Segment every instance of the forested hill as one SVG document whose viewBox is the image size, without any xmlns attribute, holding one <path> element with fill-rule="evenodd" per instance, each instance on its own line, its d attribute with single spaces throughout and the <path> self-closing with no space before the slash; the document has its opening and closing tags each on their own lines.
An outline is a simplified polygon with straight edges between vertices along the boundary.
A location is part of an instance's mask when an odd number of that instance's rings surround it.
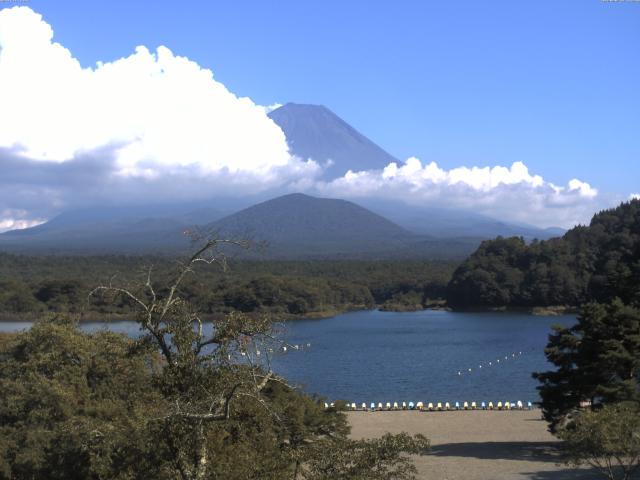
<svg viewBox="0 0 640 480">
<path fill-rule="evenodd" d="M 535 241 L 528 245 L 520 238 L 501 238 L 484 242 L 455 272 L 447 288 L 447 303 L 455 308 L 494 307 L 502 306 L 521 307 L 560 305 L 577 306 L 589 300 L 606 301 L 617 296 L 627 303 L 640 303 L 640 200 L 632 200 L 610 210 L 603 211 L 595 215 L 588 226 L 579 226 L 572 229 L 563 236 L 546 241 Z"/>
</svg>

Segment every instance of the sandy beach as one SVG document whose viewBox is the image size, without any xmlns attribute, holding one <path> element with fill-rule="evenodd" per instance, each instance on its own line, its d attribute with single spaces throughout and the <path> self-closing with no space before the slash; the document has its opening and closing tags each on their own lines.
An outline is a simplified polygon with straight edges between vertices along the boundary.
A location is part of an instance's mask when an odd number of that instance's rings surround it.
<svg viewBox="0 0 640 480">
<path fill-rule="evenodd" d="M 430 439 L 432 447 L 429 455 L 415 458 L 420 480 L 588 480 L 600 478 L 594 471 L 570 468 L 562 464 L 558 448 L 559 442 L 548 432 L 539 410 L 525 411 L 468 411 L 434 412 L 401 411 L 393 412 L 348 412 L 353 438 L 372 438 L 380 436 L 386 432 L 397 433 L 404 431 L 411 434 L 420 433 Z"/>
</svg>

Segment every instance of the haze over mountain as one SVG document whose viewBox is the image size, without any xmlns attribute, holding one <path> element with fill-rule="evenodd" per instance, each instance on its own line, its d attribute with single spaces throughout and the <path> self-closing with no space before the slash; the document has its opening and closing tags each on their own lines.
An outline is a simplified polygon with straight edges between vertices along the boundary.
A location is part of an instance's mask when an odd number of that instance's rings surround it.
<svg viewBox="0 0 640 480">
<path fill-rule="evenodd" d="M 336 199 L 318 198 L 298 193 L 283 196 L 255 205 L 217 221 L 209 226 L 223 237 L 251 238 L 267 242 L 266 256 L 284 258 L 310 257 L 319 258 L 348 256 L 353 258 L 378 256 L 383 257 L 463 257 L 479 243 L 479 239 L 463 239 L 444 241 L 416 234 L 405 229 L 385 218 L 352 202 Z"/>
<path fill-rule="evenodd" d="M 215 220 L 223 216 L 225 212 L 212 207 L 189 205 L 102 207 L 74 210 L 60 214 L 48 222 L 31 228 L 6 232 L 0 236 L 0 248 L 5 250 L 44 253 L 49 252 L 62 253 L 170 253 L 188 246 L 188 241 L 183 234 L 184 230 L 196 224 Z"/>
<path fill-rule="evenodd" d="M 523 236 L 525 240 L 540 239 L 547 239 L 564 234 L 566 230 L 555 227 L 544 229 L 529 225 L 504 222 L 479 213 L 461 210 L 407 205 L 399 202 L 364 199 L 359 202 L 367 208 L 390 219 L 399 225 L 415 233 L 441 238 L 462 237 L 476 237 L 486 239 L 492 239 L 498 236 L 508 237 L 515 236 Z"/>
<path fill-rule="evenodd" d="M 140 216 L 148 211 L 143 208 L 124 213 L 116 209 L 83 210 L 61 215 L 50 222 L 33 228 L 8 232 L 0 236 L 0 250 L 25 252 L 79 254 L 109 253 L 146 254 L 174 254 L 188 250 L 190 240 L 183 232 L 196 228 L 206 232 L 214 232 L 221 238 L 251 239 L 264 245 L 260 248 L 244 253 L 234 250 L 233 254 L 255 258 L 462 258 L 477 248 L 481 238 L 440 239 L 414 233 L 369 210 L 349 201 L 335 199 L 317 198 L 302 194 L 288 194 L 246 208 L 213 222 L 202 223 L 219 215 L 218 211 L 208 210 L 181 213 L 178 208 L 153 216 Z"/>
<path fill-rule="evenodd" d="M 320 199 L 301 194 L 289 194 L 255 205 L 213 223 L 210 227 L 219 232 L 222 237 L 252 238 L 269 243 L 269 254 L 292 256 L 303 254 L 314 256 L 323 256 L 336 253 L 356 253 L 387 250 L 394 247 L 403 246 L 417 239 L 417 236 L 376 214 L 351 202 L 334 199 Z"/>
<path fill-rule="evenodd" d="M 310 158 L 323 165 L 328 161 L 334 162 L 325 168 L 325 177 L 329 179 L 344 175 L 348 170 L 357 171 L 383 168 L 390 163 L 399 161 L 324 106 L 318 105 L 288 103 L 268 113 L 269 117 L 283 130 L 291 153 L 306 160 Z"/>
</svg>

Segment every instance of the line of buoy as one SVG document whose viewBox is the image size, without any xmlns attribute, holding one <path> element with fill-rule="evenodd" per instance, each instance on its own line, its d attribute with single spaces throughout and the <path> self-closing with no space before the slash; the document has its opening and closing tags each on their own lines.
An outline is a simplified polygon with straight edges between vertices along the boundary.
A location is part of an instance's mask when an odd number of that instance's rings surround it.
<svg viewBox="0 0 640 480">
<path fill-rule="evenodd" d="M 284 353 L 285 353 L 289 350 L 294 350 L 298 351 L 299 350 L 303 350 L 307 349 L 311 347 L 311 343 L 308 343 L 304 344 L 299 344 L 283 345 L 280 350 Z"/>
<path fill-rule="evenodd" d="M 521 351 L 517 352 L 514 352 L 509 355 L 504 356 L 503 362 L 511 358 L 515 358 L 520 356 L 524 353 Z M 460 376 L 464 375 L 466 373 L 473 373 L 472 367 L 467 369 L 457 370 L 457 375 Z M 482 363 L 478 365 L 478 369 L 482 369 L 484 365 L 484 367 L 489 367 L 493 366 L 494 362 L 493 361 L 489 361 L 482 364 Z M 495 359 L 495 364 L 499 364 L 501 362 L 501 358 Z"/>
<path fill-rule="evenodd" d="M 383 404 L 382 402 L 371 402 L 369 406 L 364 402 L 359 406 L 354 402 L 347 402 L 345 406 L 347 410 L 356 411 L 393 411 L 410 410 L 426 412 L 431 411 L 448 411 L 471 410 L 498 410 L 502 411 L 511 410 L 533 410 L 533 403 L 527 400 L 526 405 L 523 401 L 519 400 L 515 402 L 505 401 L 506 402 L 499 401 L 495 403 L 491 401 L 478 403 L 474 401 L 470 402 L 465 401 L 461 404 L 456 401 L 453 405 L 449 402 L 429 402 L 425 404 L 424 402 L 400 402 L 387 402 Z M 335 408 L 335 402 L 329 403 L 324 402 L 325 409 Z"/>
<path fill-rule="evenodd" d="M 294 350 L 296 351 L 300 351 L 308 349 L 311 347 L 311 343 L 304 344 L 300 344 L 284 345 L 276 349 L 282 353 L 286 353 Z M 244 357 L 250 351 L 247 349 L 240 350 L 240 355 Z M 259 349 L 255 349 L 254 353 L 258 357 L 262 355 L 262 351 Z M 268 348 L 267 351 L 270 355 L 274 353 L 274 348 Z M 231 359 L 231 355 L 228 355 L 230 361 Z"/>
</svg>

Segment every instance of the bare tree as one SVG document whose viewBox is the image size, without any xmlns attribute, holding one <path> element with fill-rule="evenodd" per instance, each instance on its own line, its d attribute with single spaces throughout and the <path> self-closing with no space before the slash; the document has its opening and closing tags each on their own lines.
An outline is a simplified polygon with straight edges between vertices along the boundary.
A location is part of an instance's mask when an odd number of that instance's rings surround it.
<svg viewBox="0 0 640 480">
<path fill-rule="evenodd" d="M 381 440 L 359 441 L 349 440 L 346 417 L 334 408 L 324 409 L 318 399 L 298 393 L 272 371 L 269 352 L 288 345 L 277 338 L 267 317 L 236 312 L 206 322 L 182 295 L 181 287 L 188 276 L 196 273 L 197 266 L 216 264 L 226 271 L 227 263 L 221 248 L 228 245 L 247 248 L 247 241 L 208 239 L 191 257 L 179 264 L 172 278 L 163 289 L 154 283 L 152 267 L 148 269 L 139 288 L 127 288 L 111 283 L 99 286 L 90 293 L 90 299 L 98 295 L 126 299 L 135 309 L 138 322 L 145 333 L 139 342 L 151 344 L 159 353 L 162 365 L 156 376 L 156 385 L 165 401 L 151 421 L 157 424 L 173 468 L 169 476 L 177 475 L 184 480 L 202 480 L 215 477 L 215 444 L 242 414 L 247 411 L 265 413 L 273 423 L 267 443 L 271 446 L 277 445 L 281 455 L 277 472 L 268 478 L 281 478 L 285 471 L 294 478 L 359 480 L 372 477 L 399 480 L 414 479 L 415 468 L 406 453 L 425 454 L 429 443 L 423 436 L 387 435 Z M 250 469 L 257 478 L 266 478 L 256 467 Z M 344 455 L 348 450 L 359 455 Z"/>
<path fill-rule="evenodd" d="M 179 263 L 174 277 L 163 290 L 154 285 L 151 267 L 146 273 L 145 283 L 136 290 L 116 285 L 112 282 L 96 287 L 89 296 L 103 295 L 125 298 L 134 305 L 138 322 L 145 333 L 141 341 L 151 342 L 157 346 L 163 361 L 159 383 L 166 402 L 165 413 L 157 420 L 163 423 L 175 466 L 184 480 L 201 480 L 206 478 L 210 460 L 207 445 L 208 425 L 229 420 L 234 402 L 243 398 L 270 409 L 261 393 L 270 380 L 281 381 L 271 370 L 268 352 L 274 339 L 270 320 L 264 317 L 234 313 L 206 322 L 181 295 L 181 286 L 188 276 L 194 273 L 197 266 L 215 264 L 227 269 L 226 258 L 219 248 L 225 244 L 247 248 L 247 242 L 231 240 L 210 239 L 183 263 Z"/>
</svg>

